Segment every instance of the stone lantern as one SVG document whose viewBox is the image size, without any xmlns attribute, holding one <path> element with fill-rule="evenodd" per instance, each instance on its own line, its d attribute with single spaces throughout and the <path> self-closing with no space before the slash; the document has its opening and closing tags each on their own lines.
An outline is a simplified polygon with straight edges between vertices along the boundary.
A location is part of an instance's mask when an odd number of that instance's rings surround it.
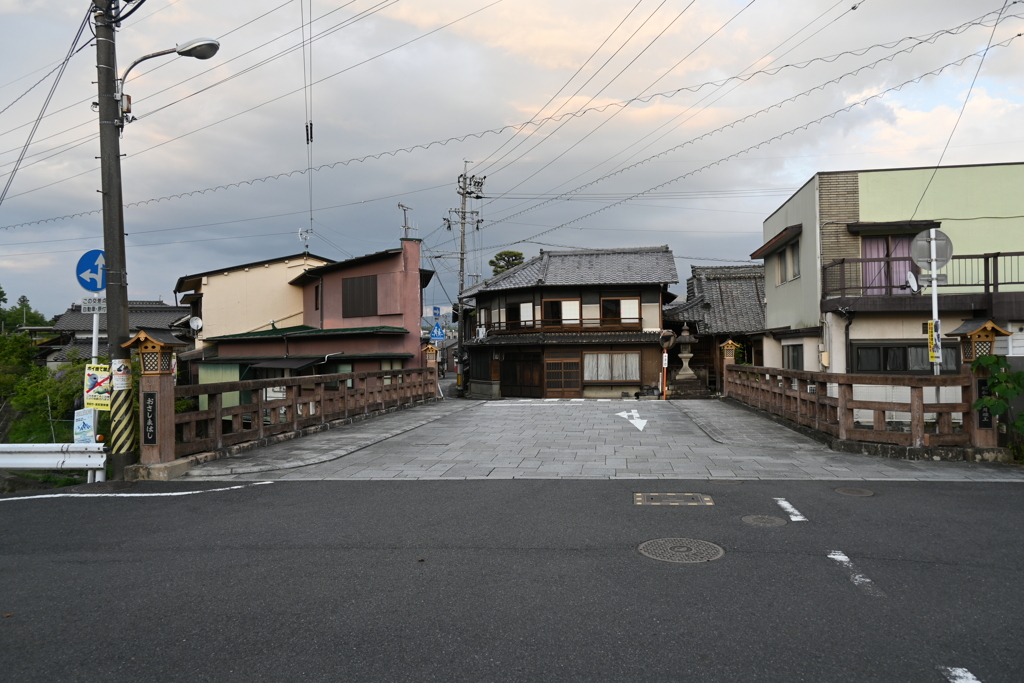
<svg viewBox="0 0 1024 683">
<path fill-rule="evenodd" d="M 122 346 L 137 350 L 142 370 L 140 381 L 140 462 L 145 465 L 171 461 L 175 459 L 175 406 L 173 367 L 172 359 L 176 349 L 188 345 L 179 339 L 166 329 L 140 328 L 139 332 Z"/>
<path fill-rule="evenodd" d="M 680 336 L 676 339 L 679 349 L 677 354 L 682 363 L 682 365 L 675 377 L 678 382 L 686 379 L 695 378 L 695 374 L 689 366 L 689 363 L 693 356 L 692 350 L 692 345 L 696 343 L 697 339 L 691 335 L 687 324 L 684 323 Z"/>
<path fill-rule="evenodd" d="M 995 338 L 1011 334 L 988 318 L 965 319 L 960 327 L 946 335 L 960 339 L 963 374 L 971 374 L 970 365 L 980 357 L 994 354 Z M 975 447 L 998 447 L 998 437 L 995 427 L 996 419 L 988 408 L 972 411 L 971 445 Z M 976 399 L 989 395 L 987 371 L 978 375 L 964 393 L 964 400 L 972 405 Z M 964 413 L 965 425 L 968 425 L 968 414 Z"/>
</svg>

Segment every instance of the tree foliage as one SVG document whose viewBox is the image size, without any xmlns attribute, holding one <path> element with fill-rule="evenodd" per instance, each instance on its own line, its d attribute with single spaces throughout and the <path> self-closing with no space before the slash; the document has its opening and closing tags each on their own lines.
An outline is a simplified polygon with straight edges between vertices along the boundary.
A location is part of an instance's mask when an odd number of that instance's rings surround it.
<svg viewBox="0 0 1024 683">
<path fill-rule="evenodd" d="M 492 267 L 493 271 L 493 275 L 497 275 L 510 269 L 522 264 L 524 261 L 524 253 L 512 250 L 505 250 L 495 254 L 494 258 L 489 261 L 488 265 Z"/>
<path fill-rule="evenodd" d="M 0 286 L 0 320 L 2 324 L 0 328 L 8 332 L 15 330 L 19 325 L 34 326 L 43 326 L 48 325 L 50 321 L 41 313 L 37 310 L 33 309 L 27 296 L 23 295 L 19 296 L 15 305 L 5 309 L 1 305 L 7 303 L 7 294 Z"/>
<path fill-rule="evenodd" d="M 1024 371 L 1013 372 L 1005 356 L 988 355 L 978 357 L 972 365 L 972 371 L 976 374 L 988 373 L 987 383 L 991 395 L 977 399 L 973 407 L 976 411 L 986 407 L 995 416 L 1004 415 L 1010 438 L 1010 447 L 1018 457 L 1024 457 L 1024 412 L 1015 412 L 1012 405 L 1013 400 L 1024 395 Z"/>
</svg>

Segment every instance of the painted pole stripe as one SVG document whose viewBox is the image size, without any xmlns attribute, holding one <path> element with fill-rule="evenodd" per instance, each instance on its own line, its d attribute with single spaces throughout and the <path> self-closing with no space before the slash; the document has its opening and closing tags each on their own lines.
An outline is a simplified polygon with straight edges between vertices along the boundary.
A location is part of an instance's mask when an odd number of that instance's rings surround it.
<svg viewBox="0 0 1024 683">
<path fill-rule="evenodd" d="M 787 513 L 792 521 L 808 521 L 808 519 L 799 512 L 796 508 L 783 498 L 774 498 L 778 505 Z"/>
<path fill-rule="evenodd" d="M 856 570 L 853 564 L 847 556 L 841 551 L 831 551 L 827 556 L 841 565 L 849 572 L 852 583 L 869 595 L 876 597 L 885 597 L 884 592 L 879 589 L 870 579 Z"/>
<path fill-rule="evenodd" d="M 981 683 L 979 679 L 974 676 L 969 670 L 959 667 L 938 667 L 940 671 L 947 679 L 951 683 Z"/>
<path fill-rule="evenodd" d="M 8 498 L 0 498 L 0 502 L 61 498 L 81 498 L 114 497 L 136 498 L 149 497 L 175 497 L 207 493 L 228 491 L 275 483 L 271 481 L 264 481 L 251 484 L 235 486 L 223 488 L 176 492 L 152 493 L 140 493 L 136 494 L 128 493 L 60 494 L 49 494 Z"/>
</svg>

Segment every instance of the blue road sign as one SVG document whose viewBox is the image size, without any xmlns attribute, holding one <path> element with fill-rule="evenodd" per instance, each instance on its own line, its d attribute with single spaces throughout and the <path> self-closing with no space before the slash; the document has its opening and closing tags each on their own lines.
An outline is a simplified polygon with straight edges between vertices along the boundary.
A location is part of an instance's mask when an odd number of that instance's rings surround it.
<svg viewBox="0 0 1024 683">
<path fill-rule="evenodd" d="M 433 306 L 433 317 L 437 318 L 441 316 L 441 310 L 440 306 Z"/>
<path fill-rule="evenodd" d="M 430 335 L 431 342 L 438 341 L 442 341 L 445 339 L 445 335 L 444 331 L 439 323 L 435 323 Z"/>
<path fill-rule="evenodd" d="M 98 292 L 106 289 L 106 279 L 105 256 L 103 250 L 92 250 L 85 253 L 78 261 L 75 272 L 79 283 L 85 290 L 92 292 Z"/>
</svg>

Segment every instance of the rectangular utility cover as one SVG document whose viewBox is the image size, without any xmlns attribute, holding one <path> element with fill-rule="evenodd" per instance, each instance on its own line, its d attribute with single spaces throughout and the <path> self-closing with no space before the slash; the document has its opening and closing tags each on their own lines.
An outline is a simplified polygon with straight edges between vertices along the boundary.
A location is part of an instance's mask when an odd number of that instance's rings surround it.
<svg viewBox="0 0 1024 683">
<path fill-rule="evenodd" d="M 697 493 L 634 493 L 634 503 L 637 505 L 672 505 L 676 506 L 689 505 L 714 505 L 713 500 L 710 496 Z"/>
</svg>

